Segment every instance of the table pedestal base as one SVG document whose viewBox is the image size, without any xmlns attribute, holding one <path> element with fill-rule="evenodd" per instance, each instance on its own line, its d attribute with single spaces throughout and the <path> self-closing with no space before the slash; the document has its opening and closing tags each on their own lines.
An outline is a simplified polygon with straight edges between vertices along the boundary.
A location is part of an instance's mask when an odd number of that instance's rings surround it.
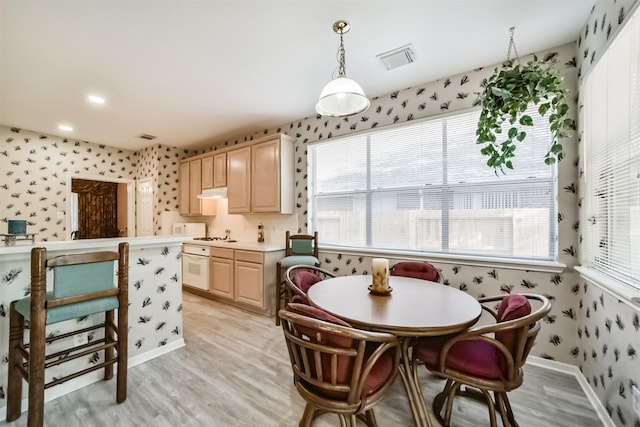
<svg viewBox="0 0 640 427">
<path fill-rule="evenodd" d="M 398 337 L 401 344 L 401 357 L 399 371 L 401 377 L 407 394 L 414 421 L 417 427 L 432 427 L 432 425 L 428 410 L 425 403 L 421 388 L 417 380 L 417 376 L 414 372 L 415 367 L 411 364 L 411 357 L 409 353 L 409 346 L 412 338 L 408 337 Z"/>
</svg>

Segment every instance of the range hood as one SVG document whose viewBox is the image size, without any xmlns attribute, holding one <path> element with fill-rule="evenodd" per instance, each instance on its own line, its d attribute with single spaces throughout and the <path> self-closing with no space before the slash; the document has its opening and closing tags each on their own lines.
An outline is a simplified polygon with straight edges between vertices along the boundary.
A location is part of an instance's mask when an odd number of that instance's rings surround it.
<svg viewBox="0 0 640 427">
<path fill-rule="evenodd" d="M 227 196 L 227 187 L 220 187 L 218 188 L 204 189 L 202 190 L 202 194 L 198 195 L 197 196 L 198 199 L 209 199 L 226 198 Z"/>
</svg>

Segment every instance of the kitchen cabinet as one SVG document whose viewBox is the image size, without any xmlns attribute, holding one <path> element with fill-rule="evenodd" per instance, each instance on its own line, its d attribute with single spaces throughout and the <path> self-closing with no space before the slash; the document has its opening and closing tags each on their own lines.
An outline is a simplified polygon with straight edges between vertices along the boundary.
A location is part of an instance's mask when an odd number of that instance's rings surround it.
<svg viewBox="0 0 640 427">
<path fill-rule="evenodd" d="M 214 165 L 213 174 L 213 188 L 227 187 L 227 152 L 214 155 L 214 159 L 213 161 Z"/>
<path fill-rule="evenodd" d="M 202 163 L 201 176 L 201 189 L 209 189 L 214 187 L 214 156 L 212 155 L 201 159 Z"/>
<path fill-rule="evenodd" d="M 293 139 L 285 135 L 280 136 L 252 146 L 251 171 L 251 212 L 258 213 L 273 213 L 292 214 L 294 210 L 294 148 Z"/>
<path fill-rule="evenodd" d="M 227 185 L 228 213 L 232 214 L 241 213 L 248 213 L 251 209 L 250 187 L 251 179 L 250 175 L 251 171 L 250 165 L 251 159 L 251 146 L 239 149 L 233 150 L 227 152 Z"/>
<path fill-rule="evenodd" d="M 201 159 L 189 160 L 188 159 L 180 163 L 179 168 L 179 211 L 180 215 L 206 215 L 211 216 L 217 214 L 217 204 L 215 200 L 201 200 L 196 197 L 202 193 L 202 163 Z"/>
<path fill-rule="evenodd" d="M 230 299 L 234 299 L 234 251 L 231 249 L 227 249 L 211 247 L 210 250 L 210 292 L 215 295 Z"/>
<path fill-rule="evenodd" d="M 253 306 L 259 309 L 263 309 L 265 300 L 264 289 L 264 283 L 263 254 L 258 252 L 254 252 L 235 250 L 235 257 L 234 271 L 235 277 L 234 283 L 235 289 L 235 294 L 234 299 L 238 302 Z"/>
<path fill-rule="evenodd" d="M 253 311 L 260 314 L 271 316 L 275 314 L 275 296 L 276 264 L 284 255 L 284 250 L 272 250 L 267 251 L 242 249 L 233 249 L 226 246 L 234 243 L 222 243 L 225 247 L 207 244 L 189 243 L 189 247 L 193 246 L 206 248 L 208 252 L 209 281 L 207 290 L 192 285 L 183 287 L 187 291 L 208 298 L 220 301 Z M 246 247 L 245 243 L 242 247 Z"/>
</svg>

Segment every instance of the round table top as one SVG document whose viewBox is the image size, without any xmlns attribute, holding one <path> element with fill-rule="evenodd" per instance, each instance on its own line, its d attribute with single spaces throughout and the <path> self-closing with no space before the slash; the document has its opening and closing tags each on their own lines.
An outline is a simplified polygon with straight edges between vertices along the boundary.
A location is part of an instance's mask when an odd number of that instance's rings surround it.
<svg viewBox="0 0 640 427">
<path fill-rule="evenodd" d="M 425 336 L 442 335 L 461 331 L 476 323 L 481 313 L 481 306 L 475 298 L 460 290 L 434 282 L 397 276 L 390 276 L 389 285 L 393 290 L 389 296 L 377 296 L 369 293 L 368 288 L 372 281 L 370 275 L 353 275 L 327 279 L 317 283 L 310 288 L 307 295 L 310 303 L 360 328 L 408 336 Z"/>
</svg>

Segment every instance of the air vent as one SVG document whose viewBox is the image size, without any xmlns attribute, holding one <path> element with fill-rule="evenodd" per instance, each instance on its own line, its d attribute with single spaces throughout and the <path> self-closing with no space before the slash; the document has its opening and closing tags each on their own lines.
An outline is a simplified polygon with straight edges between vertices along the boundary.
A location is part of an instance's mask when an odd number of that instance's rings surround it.
<svg viewBox="0 0 640 427">
<path fill-rule="evenodd" d="M 140 134 L 138 137 L 142 139 L 151 140 L 155 139 L 157 137 L 149 134 Z"/>
<path fill-rule="evenodd" d="M 415 62 L 416 58 L 415 50 L 412 44 L 408 44 L 398 48 L 382 53 L 376 56 L 388 71 L 411 63 Z"/>
</svg>

